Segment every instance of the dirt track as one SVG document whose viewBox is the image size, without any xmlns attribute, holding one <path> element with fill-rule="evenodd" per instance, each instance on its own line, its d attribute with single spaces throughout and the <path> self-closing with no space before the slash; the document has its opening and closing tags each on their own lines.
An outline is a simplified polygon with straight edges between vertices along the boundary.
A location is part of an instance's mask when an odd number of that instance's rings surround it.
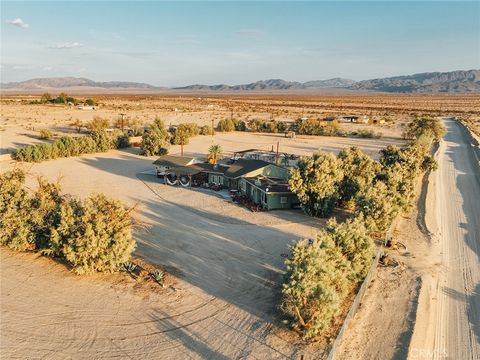
<svg viewBox="0 0 480 360">
<path fill-rule="evenodd" d="M 438 257 L 438 263 L 434 267 L 438 270 L 425 275 L 421 293 L 415 329 L 409 354 L 411 359 L 450 359 L 475 360 L 480 358 L 480 170 L 466 132 L 461 125 L 451 120 L 444 120 L 448 131 L 440 148 L 439 161 L 439 170 L 434 177 L 435 183 L 434 203 L 430 204 L 430 215 L 427 211 L 427 223 L 433 235 L 433 248 Z"/>
<path fill-rule="evenodd" d="M 2 251 L 1 358 L 96 358 L 112 358 L 177 359 L 181 358 L 228 359 L 274 359 L 299 358 L 301 353 L 308 359 L 322 358 L 321 348 L 301 346 L 288 332 L 283 330 L 275 307 L 278 303 L 284 257 L 289 243 L 301 237 L 311 237 L 324 222 L 308 218 L 299 211 L 289 212 L 253 213 L 209 194 L 159 185 L 155 176 L 141 173 L 152 168 L 151 159 L 120 152 L 110 153 L 34 164 L 27 185 L 34 186 L 33 175 L 40 174 L 52 180 L 62 172 L 64 191 L 80 196 L 99 191 L 121 199 L 129 204 L 140 203 L 137 214 L 147 227 L 134 233 L 139 245 L 136 254 L 180 277 L 175 289 L 167 298 L 158 297 L 147 300 L 110 289 L 108 284 L 90 284 L 87 279 L 79 280 L 57 267 L 53 269 L 42 260 L 19 259 Z"/>
</svg>

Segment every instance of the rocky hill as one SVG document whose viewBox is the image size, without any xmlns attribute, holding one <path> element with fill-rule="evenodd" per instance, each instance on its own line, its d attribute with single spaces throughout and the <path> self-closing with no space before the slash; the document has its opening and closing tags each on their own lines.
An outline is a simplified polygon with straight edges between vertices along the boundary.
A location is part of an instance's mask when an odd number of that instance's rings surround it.
<svg viewBox="0 0 480 360">
<path fill-rule="evenodd" d="M 313 89 L 338 88 L 345 88 L 353 84 L 353 80 L 338 78 L 333 79 L 310 81 L 304 83 L 298 82 L 287 81 L 280 79 L 275 79 L 263 80 L 252 83 L 232 86 L 222 84 L 220 85 L 193 85 L 174 88 L 176 90 L 206 90 L 215 91 L 222 90 L 245 91 L 276 90 L 290 90 Z"/>
<path fill-rule="evenodd" d="M 422 73 L 406 76 L 400 76 L 360 81 L 352 85 L 350 89 L 359 90 L 365 90 L 383 92 L 421 93 L 430 93 L 447 92 L 451 93 L 458 92 L 480 92 L 480 70 L 469 70 L 467 71 L 438 72 Z"/>
<path fill-rule="evenodd" d="M 96 82 L 90 79 L 73 77 L 56 77 L 52 78 L 41 78 L 33 79 L 21 82 L 13 82 L 0 85 L 2 89 L 20 89 L 29 90 L 52 89 L 79 88 L 77 87 L 100 88 L 107 89 L 124 88 L 147 89 L 158 89 L 150 84 L 131 82 L 116 81 L 108 82 Z"/>
<path fill-rule="evenodd" d="M 285 91 L 333 89 L 355 91 L 389 92 L 400 93 L 436 93 L 445 92 L 449 93 L 462 92 L 480 92 L 480 70 L 469 70 L 467 71 L 436 72 L 367 80 L 356 82 L 352 80 L 341 78 L 336 78 L 303 82 L 287 81 L 280 79 L 263 80 L 247 84 L 237 85 L 228 85 L 224 84 L 214 85 L 194 85 L 172 88 L 159 87 L 144 83 L 115 81 L 107 82 L 97 82 L 84 78 L 69 77 L 41 78 L 24 81 L 1 84 L 1 89 L 22 92 L 40 92 L 44 90 L 54 91 L 85 90 L 110 92 L 115 91 L 132 92 L 137 91 L 141 92 L 164 91 L 174 90 L 181 91 Z"/>
</svg>

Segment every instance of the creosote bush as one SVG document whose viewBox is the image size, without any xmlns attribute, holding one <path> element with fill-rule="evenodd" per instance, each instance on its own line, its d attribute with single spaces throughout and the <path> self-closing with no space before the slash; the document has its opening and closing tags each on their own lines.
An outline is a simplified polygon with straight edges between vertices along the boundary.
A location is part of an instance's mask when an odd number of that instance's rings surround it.
<svg viewBox="0 0 480 360">
<path fill-rule="evenodd" d="M 374 256 L 374 245 L 370 235 L 387 230 L 396 216 L 410 207 L 414 198 L 416 182 L 419 175 L 426 171 L 436 169 L 437 163 L 429 153 L 433 141 L 438 141 L 444 133 L 443 125 L 436 119 L 415 119 L 407 131 L 407 138 L 412 138 L 411 142 L 403 148 L 388 146 L 380 152 L 381 157 L 379 163 L 355 148 L 344 150 L 336 157 L 331 154 L 319 153 L 310 158 L 304 158 L 299 161 L 297 168 L 292 171 L 289 183 L 291 190 L 296 193 L 305 212 L 314 216 L 328 216 L 335 206 L 342 206 L 354 211 L 354 217 L 341 224 L 331 219 L 314 240 L 302 240 L 291 246 L 291 256 L 286 262 L 287 270 L 282 291 L 283 295 L 282 308 L 287 318 L 287 323 L 305 338 L 310 339 L 325 333 L 332 324 L 348 294 L 360 284 L 367 274 Z"/>
<path fill-rule="evenodd" d="M 39 135 L 40 139 L 49 140 L 52 138 L 53 138 L 53 134 L 50 130 L 46 129 L 41 129 Z"/>
<path fill-rule="evenodd" d="M 282 290 L 283 296 L 282 309 L 287 316 L 287 324 L 307 339 L 311 339 L 328 330 L 337 315 L 348 294 L 362 281 L 366 274 L 373 258 L 373 242 L 366 232 L 361 220 L 352 220 L 343 224 L 339 224 L 334 221 L 329 222 L 326 229 L 320 232 L 314 240 L 303 239 L 291 246 L 291 257 L 286 260 L 287 271 Z"/>
<path fill-rule="evenodd" d="M 220 120 L 217 125 L 216 130 L 220 132 L 231 132 L 236 130 L 236 126 L 235 122 L 231 119 L 222 119 L 224 120 Z"/>
<path fill-rule="evenodd" d="M 36 250 L 43 254 L 57 257 L 66 261 L 76 274 L 88 274 L 98 272 L 111 272 L 119 270 L 124 263 L 128 261 L 135 245 L 132 235 L 132 208 L 127 208 L 117 200 L 110 199 L 102 194 L 94 194 L 84 200 L 75 199 L 61 194 L 59 183 L 50 183 L 39 177 L 37 190 L 30 194 L 24 186 L 25 175 L 20 169 L 0 174 L 0 244 L 18 251 Z"/>
<path fill-rule="evenodd" d="M 15 154 L 15 159 L 19 161 L 30 162 L 38 162 L 60 158 L 75 156 L 91 153 L 104 152 L 112 149 L 116 149 L 129 146 L 127 138 L 125 141 L 125 135 L 119 132 L 109 133 L 103 130 L 93 130 L 89 135 L 78 137 L 74 137 L 64 136 L 50 144 L 37 144 L 31 145 L 18 149 Z"/>
<path fill-rule="evenodd" d="M 167 153 L 170 142 L 170 135 L 165 126 L 164 122 L 160 119 L 156 118 L 150 128 L 142 136 L 141 148 L 145 156 L 160 155 Z"/>
</svg>

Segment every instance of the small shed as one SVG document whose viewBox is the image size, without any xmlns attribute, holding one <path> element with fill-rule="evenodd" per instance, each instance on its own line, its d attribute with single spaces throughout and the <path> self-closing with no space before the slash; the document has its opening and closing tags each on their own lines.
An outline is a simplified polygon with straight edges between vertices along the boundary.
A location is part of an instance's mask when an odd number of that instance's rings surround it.
<svg viewBox="0 0 480 360">
<path fill-rule="evenodd" d="M 359 118 L 359 116 L 347 115 L 349 116 L 343 116 L 342 118 L 344 122 L 357 123 Z"/>
</svg>

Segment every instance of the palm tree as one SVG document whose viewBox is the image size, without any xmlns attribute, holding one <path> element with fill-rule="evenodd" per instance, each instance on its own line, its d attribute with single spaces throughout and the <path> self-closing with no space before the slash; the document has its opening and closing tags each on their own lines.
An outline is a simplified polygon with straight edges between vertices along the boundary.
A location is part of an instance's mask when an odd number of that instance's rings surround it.
<svg viewBox="0 0 480 360">
<path fill-rule="evenodd" d="M 223 151 L 220 145 L 216 144 L 213 144 L 209 149 L 208 156 L 209 162 L 213 164 L 217 164 L 218 160 L 220 160 L 222 156 L 223 152 Z"/>
</svg>

